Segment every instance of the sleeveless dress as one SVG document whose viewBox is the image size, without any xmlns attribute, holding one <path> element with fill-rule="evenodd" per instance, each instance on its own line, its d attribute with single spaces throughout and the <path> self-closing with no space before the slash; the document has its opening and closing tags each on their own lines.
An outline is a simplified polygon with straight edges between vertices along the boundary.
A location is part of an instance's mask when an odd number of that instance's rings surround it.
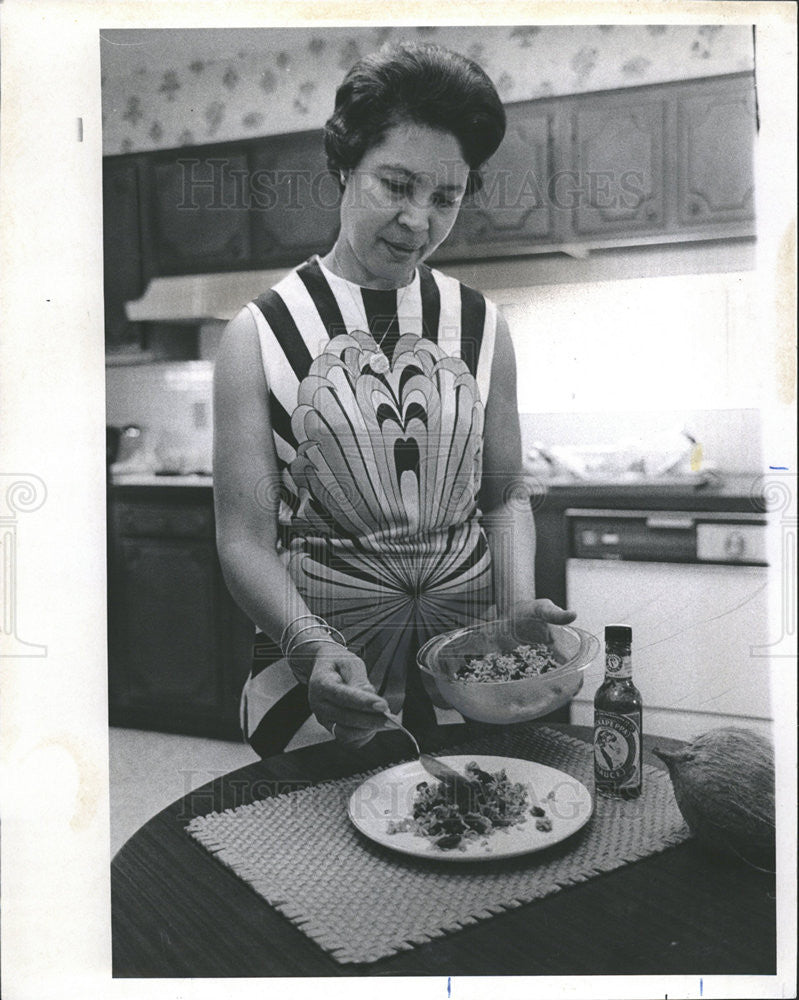
<svg viewBox="0 0 799 1000">
<path fill-rule="evenodd" d="M 490 551 L 478 520 L 485 404 L 488 397 L 496 328 L 496 308 L 484 295 L 425 265 L 419 265 L 409 286 L 385 291 L 362 287 L 332 273 L 314 255 L 247 307 L 257 327 L 280 475 L 279 551 L 308 607 L 343 632 L 349 647 L 364 659 L 372 684 L 412 729 L 437 719 L 459 720 L 457 713 L 435 713 L 414 658 L 419 647 L 434 634 L 489 617 L 493 598 Z M 331 737 L 310 714 L 305 686 L 296 680 L 273 640 L 258 634 L 252 668 L 241 697 L 242 734 L 262 756 Z"/>
</svg>

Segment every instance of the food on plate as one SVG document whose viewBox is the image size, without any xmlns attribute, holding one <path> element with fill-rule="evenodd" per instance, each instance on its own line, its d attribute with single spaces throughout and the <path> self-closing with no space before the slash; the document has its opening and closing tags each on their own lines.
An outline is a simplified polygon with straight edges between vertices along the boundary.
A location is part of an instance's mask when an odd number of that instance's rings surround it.
<svg viewBox="0 0 799 1000">
<path fill-rule="evenodd" d="M 460 788 L 454 789 L 442 782 L 430 784 L 424 781 L 417 786 L 412 816 L 388 823 L 388 834 L 410 832 L 429 839 L 435 846 L 444 850 L 463 849 L 468 841 L 488 838 L 497 830 L 526 822 L 529 815 L 536 817 L 536 828 L 543 833 L 553 828 L 541 805 L 530 807 L 529 797 L 523 784 L 509 780 L 504 769 L 491 773 L 484 771 L 473 760 L 465 767 L 465 777 L 472 782 L 472 788 L 466 795 Z"/>
<path fill-rule="evenodd" d="M 481 682 L 506 681 L 521 679 L 542 674 L 559 666 L 550 649 L 545 643 L 524 643 L 517 646 L 509 652 L 500 652 L 492 651 L 479 656 L 474 655 L 468 656 L 464 665 L 458 668 L 454 675 L 456 679 Z"/>
<path fill-rule="evenodd" d="M 676 752 L 653 750 L 668 766 L 677 803 L 693 834 L 711 848 L 737 857 L 756 867 L 764 866 L 773 871 L 775 858 L 775 776 L 773 747 L 767 740 L 752 730 L 739 727 L 723 727 L 707 732 Z"/>
</svg>

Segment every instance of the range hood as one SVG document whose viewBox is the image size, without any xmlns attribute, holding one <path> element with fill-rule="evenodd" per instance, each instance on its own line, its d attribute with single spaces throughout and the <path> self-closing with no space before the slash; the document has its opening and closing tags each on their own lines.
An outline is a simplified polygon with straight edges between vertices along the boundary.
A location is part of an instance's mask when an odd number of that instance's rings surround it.
<svg viewBox="0 0 799 1000">
<path fill-rule="evenodd" d="M 158 277 L 151 280 L 145 292 L 139 299 L 127 302 L 125 308 L 128 320 L 135 322 L 199 322 L 211 320 L 230 320 L 243 305 L 271 287 L 287 273 L 288 269 L 269 270 L 203 274 L 171 277 Z"/>
<path fill-rule="evenodd" d="M 289 268 L 267 270 L 255 270 L 153 278 L 141 298 L 125 303 L 126 313 L 130 321 L 198 323 L 213 320 L 228 321 L 246 303 L 273 286 L 289 272 Z M 563 280 L 563 262 L 566 258 L 562 254 L 556 263 L 544 257 L 537 257 L 533 268 L 528 257 L 510 257 L 493 260 L 476 259 L 468 261 L 448 262 L 442 266 L 446 273 L 472 286 L 488 292 L 493 289 L 526 288 L 531 285 Z"/>
</svg>

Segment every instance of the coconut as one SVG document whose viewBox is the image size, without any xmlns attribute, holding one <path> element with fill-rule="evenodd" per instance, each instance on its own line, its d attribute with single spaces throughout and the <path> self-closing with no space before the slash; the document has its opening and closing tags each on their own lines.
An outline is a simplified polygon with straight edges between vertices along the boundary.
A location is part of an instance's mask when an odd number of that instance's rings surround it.
<svg viewBox="0 0 799 1000">
<path fill-rule="evenodd" d="M 668 766 L 678 807 L 695 837 L 712 849 L 741 858 L 756 867 L 774 868 L 775 848 L 775 779 L 773 746 L 755 731 L 738 727 L 725 727 L 706 732 L 678 751 L 672 752 L 657 749 L 653 751 Z"/>
</svg>

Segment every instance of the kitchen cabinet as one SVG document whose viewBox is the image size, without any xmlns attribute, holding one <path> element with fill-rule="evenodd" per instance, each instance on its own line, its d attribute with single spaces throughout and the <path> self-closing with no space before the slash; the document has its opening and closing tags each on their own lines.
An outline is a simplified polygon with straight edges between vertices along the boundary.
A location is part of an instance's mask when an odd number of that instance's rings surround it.
<svg viewBox="0 0 799 1000">
<path fill-rule="evenodd" d="M 755 116 L 755 91 L 744 78 L 731 83 L 708 81 L 700 91 L 680 91 L 677 108 L 678 204 L 678 225 L 687 229 L 699 226 L 706 227 L 719 234 L 742 223 L 750 222 L 754 217 L 754 172 L 752 152 Z"/>
<path fill-rule="evenodd" d="M 240 740 L 238 717 L 239 694 L 250 667 L 254 629 L 232 600 L 223 581 L 215 547 L 212 496 L 210 489 L 174 487 L 111 487 L 110 506 L 109 641 L 109 711 L 111 724 Z"/>
<path fill-rule="evenodd" d="M 577 180 L 579 196 L 572 212 L 572 237 L 575 242 L 615 240 L 621 233 L 626 241 L 667 242 L 755 235 L 753 154 L 756 124 L 753 77 L 747 73 L 686 83 L 666 84 L 604 94 L 581 95 L 574 99 L 570 115 L 571 137 L 570 171 Z"/>
<path fill-rule="evenodd" d="M 321 130 L 316 130 L 232 143 L 184 148 L 144 155 L 140 158 L 146 182 L 146 198 L 142 207 L 142 228 L 147 249 L 147 277 L 286 266 L 297 264 L 314 252 L 325 252 L 333 244 L 338 228 L 339 190 L 327 169 Z"/>
<path fill-rule="evenodd" d="M 549 195 L 554 147 L 555 106 L 553 102 L 533 102 L 507 106 L 507 128 L 505 138 L 485 171 L 483 188 L 472 197 L 465 200 L 453 229 L 437 259 L 449 259 L 463 253 L 472 256 L 480 252 L 489 254 L 502 247 L 512 248 L 538 242 L 556 243 L 558 236 L 556 207 Z"/>
<path fill-rule="evenodd" d="M 250 232 L 249 189 L 249 167 L 246 149 L 232 143 L 214 147 L 203 147 L 202 151 L 189 149 L 154 154 L 146 158 L 144 170 L 147 181 L 143 220 L 148 250 L 148 276 L 207 272 L 237 267 L 244 270 L 253 257 Z"/>
<path fill-rule="evenodd" d="M 756 132 L 754 80 L 750 73 L 667 84 L 575 97 L 572 113 L 572 162 L 586 199 L 572 214 L 575 239 L 614 238 L 619 232 L 651 242 L 661 240 L 669 242 L 755 235 L 753 146 Z M 591 195 L 591 177 L 596 194 Z"/>
<path fill-rule="evenodd" d="M 328 172 L 321 131 L 278 136 L 263 140 L 252 147 L 250 157 L 250 198 L 253 239 L 253 259 L 262 267 L 300 263 L 314 253 L 325 253 L 332 247 L 339 228 L 339 188 L 335 178 Z"/>
<path fill-rule="evenodd" d="M 574 239 L 622 234 L 630 237 L 661 234 L 665 228 L 666 170 L 664 159 L 667 96 L 660 90 L 644 95 L 623 92 L 594 99 L 576 102 L 570 114 L 571 142 L 569 165 L 565 175 L 575 186 L 571 190 L 567 182 L 554 189 L 562 205 L 571 201 L 571 219 Z"/>
<path fill-rule="evenodd" d="M 128 322 L 124 307 L 125 302 L 140 297 L 144 288 L 144 283 L 140 222 L 141 217 L 139 164 L 131 158 L 107 158 L 103 163 L 103 199 L 104 311 L 106 344 L 111 348 L 140 343 L 141 335 L 139 324 Z"/>
<path fill-rule="evenodd" d="M 754 236 L 753 146 L 755 133 L 754 81 L 751 72 L 726 76 L 519 102 L 507 106 L 507 137 L 485 169 L 483 189 L 465 202 L 452 232 L 431 260 L 435 263 L 550 252 Z M 140 295 L 143 285 L 156 276 L 290 267 L 331 246 L 338 230 L 339 192 L 334 178 L 327 172 L 321 129 L 241 141 L 106 158 L 104 169 L 107 329 L 110 343 L 132 334 L 121 304 Z"/>
<path fill-rule="evenodd" d="M 564 516 L 564 508 L 556 502 L 533 503 L 536 544 L 535 579 L 536 597 L 548 598 L 561 607 L 566 607 L 566 588 L 565 569 L 568 552 L 566 524 Z"/>
<path fill-rule="evenodd" d="M 751 236 L 755 234 L 753 151 L 756 124 L 753 76 L 745 73 L 721 77 L 559 97 L 507 105 L 508 127 L 506 139 L 484 170 L 484 190 L 464 205 L 453 231 L 434 257 L 436 263 L 476 258 L 548 252 L 562 249 L 615 247 Z"/>
</svg>

